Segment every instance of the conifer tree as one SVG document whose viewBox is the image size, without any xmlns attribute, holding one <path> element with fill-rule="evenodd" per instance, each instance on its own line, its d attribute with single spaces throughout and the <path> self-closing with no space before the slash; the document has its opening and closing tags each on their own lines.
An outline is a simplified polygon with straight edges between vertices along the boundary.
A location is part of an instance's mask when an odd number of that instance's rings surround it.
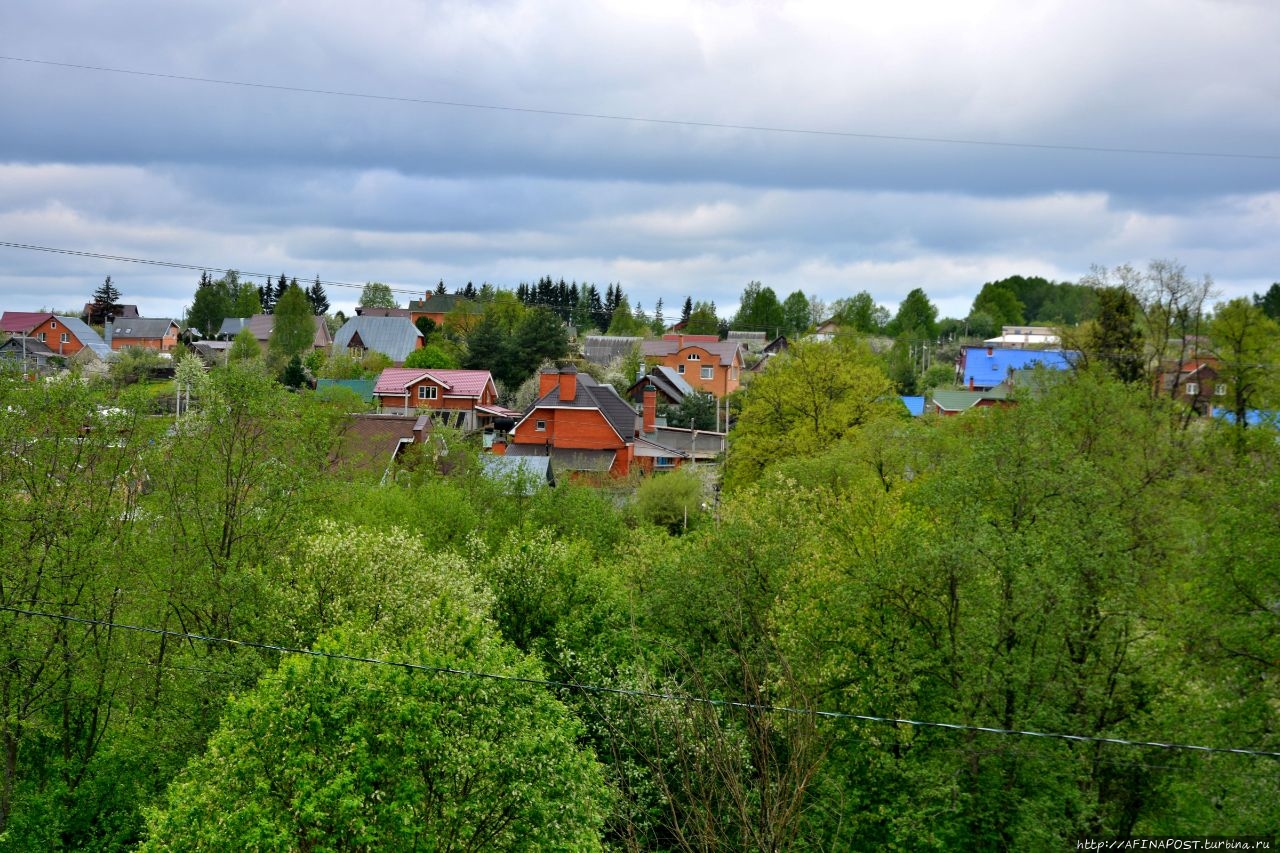
<svg viewBox="0 0 1280 853">
<path fill-rule="evenodd" d="M 313 314 L 319 316 L 324 315 L 328 312 L 330 305 L 318 275 L 318 273 L 314 282 L 307 292 L 307 295 L 312 307 Z"/>
</svg>

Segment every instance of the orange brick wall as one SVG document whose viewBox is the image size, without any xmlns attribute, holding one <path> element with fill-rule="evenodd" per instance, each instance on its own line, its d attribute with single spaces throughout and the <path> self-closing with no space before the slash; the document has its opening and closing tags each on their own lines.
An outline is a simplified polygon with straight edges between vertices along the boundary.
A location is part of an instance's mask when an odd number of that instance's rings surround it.
<svg viewBox="0 0 1280 853">
<path fill-rule="evenodd" d="M 172 350 L 177 344 L 177 333 L 165 335 L 162 339 L 147 338 L 147 339 L 123 336 L 114 336 L 111 343 L 112 350 L 120 350 L 127 347 L 138 347 L 166 352 Z"/>
<path fill-rule="evenodd" d="M 687 347 L 660 359 L 662 364 L 678 372 L 680 365 L 684 365 L 684 373 L 679 375 L 696 390 L 710 393 L 717 398 L 722 398 L 739 387 L 741 378 L 741 365 L 726 366 L 720 365 L 720 357 L 694 345 Z M 711 366 L 714 371 L 713 378 L 708 380 L 701 377 L 701 367 Z M 688 357 L 690 353 L 696 353 L 701 356 L 699 360 L 691 361 Z"/>
<path fill-rule="evenodd" d="M 517 427 L 512 436 L 513 443 L 526 444 L 544 444 L 550 439 L 556 448 L 590 450 L 616 450 L 622 448 L 624 444 L 601 413 L 595 409 L 549 409 L 539 408 Z M 536 420 L 546 420 L 546 431 L 536 431 Z"/>
<path fill-rule="evenodd" d="M 85 347 L 78 339 L 61 321 L 55 317 L 47 319 L 32 330 L 30 337 L 39 340 L 42 332 L 45 336 L 44 344 L 57 355 L 73 356 Z M 61 336 L 65 332 L 69 336 L 69 340 L 66 344 L 61 342 Z"/>
</svg>

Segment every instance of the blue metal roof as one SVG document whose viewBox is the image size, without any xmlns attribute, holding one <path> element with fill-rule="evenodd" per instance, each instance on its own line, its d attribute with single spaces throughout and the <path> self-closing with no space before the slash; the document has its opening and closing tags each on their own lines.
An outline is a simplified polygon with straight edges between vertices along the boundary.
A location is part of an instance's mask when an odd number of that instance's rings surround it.
<svg viewBox="0 0 1280 853">
<path fill-rule="evenodd" d="M 335 353 L 348 348 L 354 336 L 358 333 L 364 349 L 385 353 L 394 362 L 401 363 L 416 349 L 423 336 L 420 330 L 405 317 L 373 317 L 358 316 L 348 319 L 334 336 L 333 345 Z"/>
<path fill-rule="evenodd" d="M 911 415 L 918 417 L 923 415 L 925 404 L 925 396 L 906 396 L 904 395 L 899 397 Z"/>
<path fill-rule="evenodd" d="M 77 317 L 58 316 L 58 320 L 79 340 L 84 347 L 88 348 L 104 361 L 112 356 L 112 351 L 99 334 Z"/>
<path fill-rule="evenodd" d="M 960 381 L 962 387 L 980 389 L 992 388 L 1009 379 L 1014 371 L 1030 369 L 1038 365 L 1053 370 L 1066 370 L 1070 365 L 1069 354 L 1055 350 L 1032 350 L 992 347 L 965 347 L 963 353 L 963 369 Z"/>
</svg>

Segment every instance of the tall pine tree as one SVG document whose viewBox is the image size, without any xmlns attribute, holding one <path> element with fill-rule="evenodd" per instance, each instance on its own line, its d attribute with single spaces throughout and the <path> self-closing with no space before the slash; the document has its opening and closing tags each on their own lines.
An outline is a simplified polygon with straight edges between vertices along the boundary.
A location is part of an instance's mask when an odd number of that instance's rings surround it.
<svg viewBox="0 0 1280 853">
<path fill-rule="evenodd" d="M 313 283 L 307 292 L 307 295 L 312 307 L 313 314 L 320 316 L 327 314 L 330 305 L 318 275 L 318 273 Z"/>
</svg>

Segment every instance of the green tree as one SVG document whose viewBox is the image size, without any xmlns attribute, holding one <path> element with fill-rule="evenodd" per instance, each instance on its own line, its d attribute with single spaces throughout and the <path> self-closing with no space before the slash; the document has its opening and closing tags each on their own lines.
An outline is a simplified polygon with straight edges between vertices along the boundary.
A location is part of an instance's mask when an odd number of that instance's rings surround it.
<svg viewBox="0 0 1280 853">
<path fill-rule="evenodd" d="M 668 407 L 665 411 L 669 424 L 674 427 L 689 428 L 692 422 L 692 429 L 707 431 L 717 429 L 717 402 L 712 395 L 696 391 L 685 395 L 677 405 Z"/>
<path fill-rule="evenodd" d="M 228 361 L 235 362 L 241 362 L 253 360 L 261 356 L 261 348 L 256 337 L 250 328 L 246 327 L 240 330 L 235 337 L 228 351 Z"/>
<path fill-rule="evenodd" d="M 261 304 L 258 288 L 248 283 L 243 283 L 238 288 L 233 298 L 233 303 L 230 316 L 241 318 L 247 318 L 264 313 Z"/>
<path fill-rule="evenodd" d="M 224 319 L 232 315 L 233 305 L 229 291 L 224 281 L 213 281 L 206 274 L 202 274 L 201 282 L 195 294 L 192 305 L 187 314 L 187 325 L 198 330 L 206 338 L 211 338 L 218 333 Z"/>
<path fill-rule="evenodd" d="M 717 316 L 714 303 L 699 301 L 693 306 L 684 330 L 684 334 L 697 335 L 714 335 L 719 333 L 720 320 Z"/>
<path fill-rule="evenodd" d="M 1216 306 L 1210 328 L 1210 337 L 1216 354 L 1220 360 L 1219 379 L 1226 386 L 1227 396 L 1222 402 L 1233 413 L 1238 428 L 1245 429 L 1249 410 L 1269 407 L 1274 399 L 1277 388 L 1274 365 L 1280 355 L 1280 324 L 1266 315 L 1262 308 L 1241 297 Z"/>
<path fill-rule="evenodd" d="M 739 330 L 764 331 L 767 337 L 772 337 L 782 333 L 786 324 L 786 317 L 783 307 L 772 288 L 763 285 L 758 281 L 750 281 L 745 288 L 740 300 L 739 310 L 731 323 L 731 328 Z"/>
<path fill-rule="evenodd" d="M 300 356 L 313 347 L 316 333 L 315 321 L 309 301 L 301 288 L 291 285 L 278 300 L 275 307 L 273 325 L 268 345 L 269 351 L 285 359 Z"/>
<path fill-rule="evenodd" d="M 1254 294 L 1253 299 L 1254 304 L 1260 308 L 1271 319 L 1280 322 L 1280 282 L 1274 282 L 1263 295 Z"/>
<path fill-rule="evenodd" d="M 289 360 L 284 370 L 280 376 L 280 381 L 282 385 L 292 388 L 302 388 L 306 383 L 306 376 L 301 359 L 298 355 L 294 355 Z"/>
<path fill-rule="evenodd" d="M 606 334 L 622 336 L 643 336 L 648 330 L 648 324 L 636 316 L 632 309 L 625 294 L 618 301 L 617 305 L 612 314 L 611 321 Z"/>
<path fill-rule="evenodd" d="M 358 303 L 359 307 L 382 308 L 399 308 L 398 304 L 389 286 L 379 282 L 368 282 L 363 288 Z"/>
<path fill-rule="evenodd" d="M 917 288 L 910 291 L 900 304 L 897 313 L 886 329 L 889 334 L 896 336 L 905 334 L 924 339 L 931 339 L 936 337 L 937 310 L 922 289 Z"/>
<path fill-rule="evenodd" d="M 986 283 L 972 304 L 971 314 L 984 313 L 993 317 L 993 325 L 997 328 L 1007 325 L 1024 325 L 1023 313 L 1024 307 L 1013 291 L 996 282 Z"/>
<path fill-rule="evenodd" d="M 121 292 L 114 285 L 110 276 L 107 276 L 102 285 L 95 290 L 92 297 L 92 302 L 96 305 L 108 307 L 118 304 L 122 296 Z"/>
<path fill-rule="evenodd" d="M 635 507 L 638 514 L 645 520 L 662 527 L 672 533 L 679 533 L 695 527 L 706 517 L 703 508 L 703 486 L 698 477 L 684 470 L 680 469 L 675 471 L 650 477 L 641 484 L 635 495 Z"/>
<path fill-rule="evenodd" d="M 576 745 L 579 726 L 548 690 L 523 680 L 543 677 L 536 663 L 501 642 L 487 614 L 488 599 L 460 560 L 427 552 L 419 538 L 395 529 L 362 530 L 326 523 L 300 546 L 297 559 L 282 567 L 280 612 L 292 621 L 298 644 L 337 654 L 412 662 L 420 669 L 308 656 L 288 657 L 251 692 L 232 701 L 206 751 L 170 789 L 165 806 L 149 813 L 150 836 L 142 850 L 225 849 L 228 844 L 267 848 L 372 849 L 598 850 L 608 791 L 592 755 Z M 507 679 L 500 683 L 444 671 L 467 669 Z"/>
<path fill-rule="evenodd" d="M 784 321 L 782 333 L 790 337 L 804 332 L 811 327 L 810 314 L 810 301 L 801 290 L 797 290 L 789 295 L 783 303 L 783 311 Z"/>
<path fill-rule="evenodd" d="M 869 292 L 862 291 L 851 298 L 837 300 L 831 307 L 831 319 L 841 327 L 849 327 L 860 334 L 878 334 L 883 332 L 890 319 L 888 310 L 877 304 Z"/>
<path fill-rule="evenodd" d="M 726 475 L 726 485 L 739 486 L 755 481 L 767 466 L 783 458 L 815 455 L 868 423 L 893 411 L 887 400 L 893 388 L 870 352 L 851 344 L 821 343 L 799 341 L 773 360 L 768 370 L 758 375 L 747 388 L 732 435 Z"/>
<path fill-rule="evenodd" d="M 509 387 L 516 387 L 535 372 L 544 362 L 565 357 L 568 350 L 568 337 L 564 324 L 553 312 L 545 308 L 535 308 L 527 313 L 517 329 L 512 344 L 512 360 L 503 382 Z"/>
<path fill-rule="evenodd" d="M 307 297 L 311 304 L 313 314 L 320 316 L 327 314 L 330 304 L 322 284 L 318 275 L 317 275 L 313 283 L 307 291 Z"/>
<path fill-rule="evenodd" d="M 405 359 L 403 366 L 410 368 L 429 368 L 450 369 L 458 366 L 456 361 L 436 345 L 428 345 L 415 350 Z"/>
</svg>

